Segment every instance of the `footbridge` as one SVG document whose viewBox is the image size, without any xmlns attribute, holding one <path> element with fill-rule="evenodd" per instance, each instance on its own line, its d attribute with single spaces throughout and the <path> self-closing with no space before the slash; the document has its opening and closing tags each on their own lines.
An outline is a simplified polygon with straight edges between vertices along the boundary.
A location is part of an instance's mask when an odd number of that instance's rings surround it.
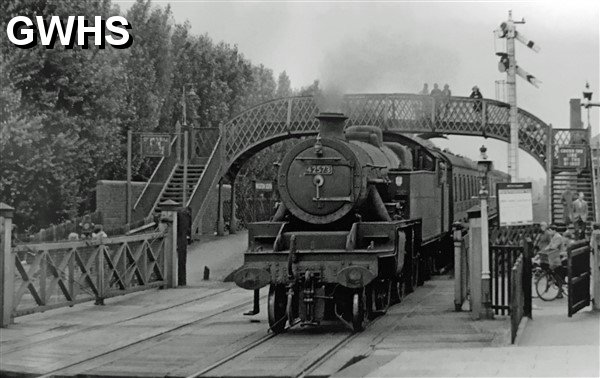
<svg viewBox="0 0 600 378">
<path fill-rule="evenodd" d="M 187 206 L 191 207 L 194 217 L 194 229 L 197 230 L 209 193 L 215 194 L 214 188 L 223 177 L 233 183 L 244 162 L 259 151 L 282 140 L 317 134 L 318 123 L 315 117 L 321 110 L 315 98 L 311 96 L 275 99 L 248 109 L 220 125 L 219 129 L 204 130 L 200 129 L 193 134 L 189 160 L 201 167 L 196 180 L 186 184 L 189 195 L 185 196 Z M 425 138 L 447 135 L 463 135 L 480 136 L 510 142 L 509 104 L 489 99 L 474 99 L 463 97 L 437 97 L 409 94 L 354 94 L 344 96 L 340 109 L 349 117 L 347 125 L 372 125 L 382 128 L 385 138 L 393 139 L 393 134 L 417 133 Z M 548 172 L 552 172 L 552 164 L 557 156 L 558 147 L 566 145 L 589 145 L 589 130 L 555 129 L 527 111 L 518 109 L 519 147 L 534 158 Z M 134 209 L 134 215 L 141 219 L 157 211 L 161 196 L 156 197 L 157 189 L 142 194 L 137 203 L 147 204 L 139 209 Z M 173 189 L 173 180 L 179 180 L 180 166 L 173 162 L 161 176 L 165 179 L 163 192 Z M 210 140 L 212 149 L 206 147 L 206 139 Z M 231 195 L 233 200 L 236 192 L 232 190 Z"/>
</svg>

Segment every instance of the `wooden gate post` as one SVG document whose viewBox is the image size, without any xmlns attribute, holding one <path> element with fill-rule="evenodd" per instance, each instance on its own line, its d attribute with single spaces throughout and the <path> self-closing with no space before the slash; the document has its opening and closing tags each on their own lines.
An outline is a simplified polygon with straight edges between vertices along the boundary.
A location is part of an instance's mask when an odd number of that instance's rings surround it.
<svg viewBox="0 0 600 378">
<path fill-rule="evenodd" d="M 524 298 L 523 309 L 524 315 L 531 319 L 532 317 L 532 264 L 531 260 L 533 257 L 533 241 L 529 238 L 525 238 L 523 248 L 522 275 L 522 282 L 524 294 Z"/>
<path fill-rule="evenodd" d="M 593 305 L 592 307 L 594 311 L 600 311 L 600 248 L 600 230 L 594 230 L 591 235 L 591 240 L 592 264 L 591 269 L 593 284 Z"/>
<path fill-rule="evenodd" d="M 455 311 L 461 311 L 463 302 L 464 294 L 462 291 L 463 283 L 462 281 L 464 273 L 462 270 L 463 263 L 462 262 L 462 253 L 463 245 L 462 230 L 462 226 L 459 221 L 453 224 L 454 255 L 454 297 Z"/>
<path fill-rule="evenodd" d="M 478 206 L 468 209 L 469 227 L 469 244 L 470 288 L 470 299 L 471 317 L 474 319 L 480 319 L 482 307 L 482 281 L 481 277 L 482 257 L 481 251 L 482 247 L 481 211 Z"/>
<path fill-rule="evenodd" d="M 6 327 L 11 324 L 12 320 L 13 300 L 14 291 L 15 257 L 12 253 L 12 220 L 14 208 L 4 203 L 0 203 L 0 279 L 1 291 L 0 303 L 0 307 L 2 311 L 1 327 Z"/>
<path fill-rule="evenodd" d="M 164 267 L 166 286 L 168 288 L 173 288 L 177 287 L 178 277 L 177 266 L 178 268 L 177 251 L 177 214 L 176 209 L 180 206 L 176 201 L 168 200 L 159 205 L 162 210 L 160 221 L 162 224 L 166 225 L 166 230 L 164 248 Z"/>
</svg>

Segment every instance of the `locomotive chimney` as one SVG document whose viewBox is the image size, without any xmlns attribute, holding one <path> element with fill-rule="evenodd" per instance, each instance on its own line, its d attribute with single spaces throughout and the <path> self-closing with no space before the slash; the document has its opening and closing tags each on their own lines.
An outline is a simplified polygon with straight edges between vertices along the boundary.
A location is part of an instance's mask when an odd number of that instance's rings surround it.
<svg viewBox="0 0 600 378">
<path fill-rule="evenodd" d="M 330 112 L 322 112 L 315 117 L 320 121 L 320 125 L 319 132 L 320 136 L 324 138 L 328 138 L 345 139 L 344 131 L 345 121 L 349 118 L 342 113 Z"/>
</svg>

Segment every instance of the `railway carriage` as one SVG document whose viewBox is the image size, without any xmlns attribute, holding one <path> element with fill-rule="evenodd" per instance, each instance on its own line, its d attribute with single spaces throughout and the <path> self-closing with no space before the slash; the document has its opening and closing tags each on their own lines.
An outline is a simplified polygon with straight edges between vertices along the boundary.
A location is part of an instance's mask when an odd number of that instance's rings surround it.
<svg viewBox="0 0 600 378">
<path fill-rule="evenodd" d="M 286 154 L 280 166 L 277 180 L 281 203 L 271 221 L 248 224 L 248 248 L 244 256 L 244 264 L 233 276 L 238 286 L 252 291 L 269 285 L 268 314 L 270 329 L 281 333 L 287 324 L 317 325 L 326 320 L 337 318 L 356 331 L 362 330 L 368 319 L 384 313 L 391 304 L 399 301 L 438 269 L 452 263 L 452 223 L 466 219 L 466 210 L 475 203 L 473 198 L 479 188 L 476 164 L 470 160 L 439 150 L 426 140 L 395 134 L 383 135 L 381 129 L 373 126 L 353 126 L 345 128 L 345 115 L 337 113 L 322 113 L 318 116 L 320 127 L 317 137 L 301 141 Z M 508 178 L 500 172 L 492 172 L 491 179 L 494 183 Z"/>
</svg>

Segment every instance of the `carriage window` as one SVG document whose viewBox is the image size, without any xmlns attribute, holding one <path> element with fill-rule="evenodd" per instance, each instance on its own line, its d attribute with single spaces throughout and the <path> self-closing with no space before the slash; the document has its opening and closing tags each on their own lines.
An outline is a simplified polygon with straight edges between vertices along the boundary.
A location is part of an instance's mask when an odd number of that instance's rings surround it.
<svg viewBox="0 0 600 378">
<path fill-rule="evenodd" d="M 457 190 L 458 184 L 458 176 L 455 174 L 453 174 L 453 195 L 455 199 L 457 198 L 458 194 Z"/>
<path fill-rule="evenodd" d="M 472 176 L 468 176 L 468 182 L 467 186 L 468 190 L 468 199 L 470 200 L 473 194 L 472 181 Z"/>
</svg>

